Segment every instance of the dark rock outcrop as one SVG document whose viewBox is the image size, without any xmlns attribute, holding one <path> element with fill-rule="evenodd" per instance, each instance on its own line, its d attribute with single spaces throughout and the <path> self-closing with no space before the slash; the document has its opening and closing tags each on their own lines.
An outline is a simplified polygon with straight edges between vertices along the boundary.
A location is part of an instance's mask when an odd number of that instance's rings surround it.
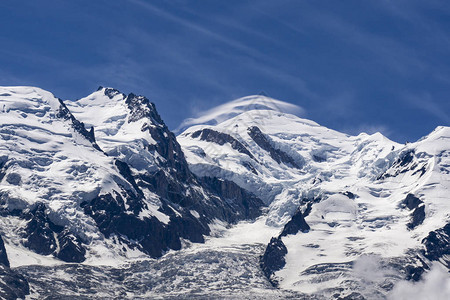
<svg viewBox="0 0 450 300">
<path fill-rule="evenodd" d="M 143 193 L 142 191 L 136 182 L 136 181 L 128 164 L 116 159 L 115 164 L 120 173 L 131 185 L 135 190 L 134 192 L 138 195 L 139 199 L 143 197 Z M 136 201 L 133 201 L 133 210 L 136 212 L 140 211 L 143 207 L 140 202 Z M 136 198 L 133 194 L 133 199 Z"/>
<path fill-rule="evenodd" d="M 407 224 L 407 227 L 412 230 L 413 229 L 422 224 L 425 218 L 425 205 L 421 205 L 414 210 L 411 217 L 411 221 Z"/>
<path fill-rule="evenodd" d="M 67 229 L 65 229 L 58 233 L 57 238 L 59 249 L 56 250 L 55 256 L 60 259 L 66 262 L 84 262 L 85 258 L 86 251 L 82 244 L 81 240 Z"/>
<path fill-rule="evenodd" d="M 56 224 L 50 219 L 47 207 L 42 203 L 37 203 L 34 208 L 26 210 L 22 213 L 21 217 L 28 221 L 24 229 L 23 236 L 25 239 L 24 245 L 38 254 L 47 255 L 51 254 L 66 262 L 81 262 L 85 260 L 85 255 L 86 251 L 82 244 L 81 239 L 64 227 Z"/>
<path fill-rule="evenodd" d="M 272 158 L 278 163 L 283 163 L 289 165 L 298 169 L 302 169 L 296 162 L 293 158 L 283 151 L 274 147 L 272 142 L 269 137 L 262 133 L 260 129 L 256 126 L 251 126 L 253 127 L 249 127 L 247 131 L 250 137 L 254 140 L 257 145 L 269 153 Z"/>
<path fill-rule="evenodd" d="M 346 191 L 342 193 L 344 195 L 348 197 L 348 198 L 353 200 L 354 199 L 358 196 L 353 193 L 349 191 Z"/>
<path fill-rule="evenodd" d="M 25 296 L 29 294 L 30 290 L 29 285 L 25 277 L 15 271 L 4 265 L 0 264 L 0 299 L 25 299 Z"/>
<path fill-rule="evenodd" d="M 402 208 L 406 208 L 413 211 L 411 214 L 411 219 L 407 226 L 410 230 L 412 230 L 418 226 L 422 224 L 425 218 L 425 207 L 424 202 L 414 195 L 412 194 L 408 194 L 404 200 L 400 203 L 400 207 Z"/>
<path fill-rule="evenodd" d="M 161 118 L 156 109 L 155 104 L 149 101 L 149 99 L 143 96 L 139 96 L 131 93 L 126 97 L 125 102 L 128 106 L 129 112 L 129 122 L 134 122 L 143 118 L 148 118 L 153 124 L 164 125 L 164 123 Z"/>
<path fill-rule="evenodd" d="M 415 154 L 413 150 L 409 150 L 400 154 L 399 157 L 388 170 L 390 172 L 386 172 L 382 174 L 376 179 L 381 180 L 391 177 L 395 177 L 406 172 L 415 170 L 414 175 L 417 171 L 418 164 L 415 161 Z M 422 170 L 418 171 L 422 172 Z"/>
<path fill-rule="evenodd" d="M 403 167 L 409 164 L 413 161 L 414 157 L 414 153 L 413 151 L 409 151 L 404 153 L 403 153 L 399 159 L 397 160 L 396 164 Z"/>
<path fill-rule="evenodd" d="M 57 117 L 65 120 L 70 122 L 73 129 L 80 134 L 90 142 L 94 148 L 100 151 L 102 151 L 96 142 L 93 127 L 89 132 L 85 127 L 85 126 L 83 122 L 81 122 L 75 118 L 61 99 L 58 99 L 60 104 L 60 105 L 59 109 L 57 113 Z"/>
<path fill-rule="evenodd" d="M 426 247 L 423 253 L 426 258 L 433 261 L 437 261 L 450 255 L 450 223 L 447 223 L 444 227 L 430 232 L 427 237 L 422 240 L 422 244 Z M 447 258 L 446 263 L 448 268 L 450 268 L 450 262 Z"/>
<path fill-rule="evenodd" d="M 408 265 L 406 268 L 406 280 L 413 281 L 418 281 L 420 280 L 422 275 L 425 271 L 424 267 L 418 266 L 414 266 Z"/>
<path fill-rule="evenodd" d="M 127 244 L 132 248 L 136 247 L 154 258 L 160 257 L 165 252 L 170 249 L 178 251 L 181 247 L 181 238 L 198 243 L 204 242 L 204 235 L 211 233 L 208 224 L 214 217 L 231 223 L 246 219 L 253 219 L 260 215 L 263 202 L 258 198 L 239 187 L 235 183 L 214 178 L 203 178 L 201 187 L 205 189 L 211 199 L 206 204 L 200 196 L 194 193 L 188 196 L 184 196 L 184 192 L 180 186 L 171 185 L 164 181 L 168 178 L 164 175 L 152 181 L 163 195 L 169 195 L 178 188 L 179 195 L 162 198 L 162 205 L 158 210 L 170 217 L 168 224 L 164 224 L 155 217 L 139 217 L 140 210 L 146 208 L 141 195 L 134 196 L 128 193 L 126 200 L 129 208 L 125 207 L 125 199 L 119 194 L 108 194 L 97 197 L 91 201 L 81 204 L 85 213 L 93 218 L 102 233 L 108 238 L 114 235 L 120 237 L 121 241 Z M 197 211 L 198 217 L 192 215 L 191 210 Z M 129 203 L 138 203 L 138 206 L 133 206 Z M 171 191 L 169 186 L 174 187 Z"/>
<path fill-rule="evenodd" d="M 280 237 L 286 236 L 291 234 L 295 235 L 296 234 L 300 231 L 304 233 L 308 232 L 310 229 L 310 227 L 306 222 L 300 209 L 298 209 L 289 222 L 285 225 L 281 234 L 280 233 Z"/>
<path fill-rule="evenodd" d="M 6 174 L 6 163 L 8 159 L 5 155 L 4 157 L 0 157 L 0 182 L 1 182 Z"/>
<path fill-rule="evenodd" d="M 412 210 L 416 208 L 421 204 L 424 202 L 420 200 L 420 199 L 412 194 L 408 194 L 401 204 L 402 206 L 407 208 L 410 210 Z"/>
<path fill-rule="evenodd" d="M 275 272 L 280 270 L 286 265 L 285 256 L 287 253 L 287 249 L 280 237 L 277 238 L 273 237 L 270 241 L 263 256 L 261 258 L 260 265 L 265 275 L 269 280 L 274 287 L 278 286 L 278 282 L 273 276 Z"/>
<path fill-rule="evenodd" d="M 225 205 L 229 207 L 228 211 L 238 212 L 238 214 L 233 213 L 225 218 L 230 222 L 235 222 L 244 219 L 253 219 L 261 215 L 261 209 L 264 205 L 261 199 L 258 198 L 249 192 L 240 187 L 236 184 L 234 182 L 216 178 L 208 177 L 203 177 L 202 181 L 210 191 L 225 201 Z"/>
<path fill-rule="evenodd" d="M 4 242 L 2 237 L 0 235 L 0 264 L 6 266 L 6 267 L 10 267 L 10 262 L 9 262 L 5 247 Z"/>
<path fill-rule="evenodd" d="M 284 227 L 281 233 L 277 238 L 273 237 L 270 242 L 267 246 L 264 254 L 260 260 L 260 265 L 265 275 L 269 280 L 274 287 L 278 286 L 277 278 L 273 278 L 273 274 L 277 271 L 282 269 L 286 265 L 285 256 L 287 253 L 287 249 L 282 240 L 282 237 L 293 234 L 296 234 L 300 231 L 305 233 L 309 231 L 310 229 L 304 218 L 300 208 L 299 208 L 288 223 Z"/>
<path fill-rule="evenodd" d="M 228 134 L 216 131 L 211 129 L 206 128 L 195 132 L 190 135 L 194 138 L 200 137 L 200 140 L 211 142 L 221 145 L 225 145 L 223 144 L 228 143 L 232 146 L 231 147 L 239 152 L 247 155 L 251 158 L 255 160 L 254 156 L 250 152 L 243 144 Z"/>
<path fill-rule="evenodd" d="M 98 86 L 100 87 L 96 90 L 99 91 L 104 90 L 104 94 L 110 98 L 111 99 L 116 96 L 118 95 L 122 95 L 125 99 L 126 95 L 122 93 L 116 89 L 112 88 L 105 88 L 101 86 Z"/>
<path fill-rule="evenodd" d="M 25 246 L 39 254 L 46 255 L 52 254 L 57 248 L 57 243 L 55 239 L 55 233 L 61 232 L 63 228 L 54 224 L 49 218 L 46 206 L 42 203 L 37 203 L 33 209 L 24 212 L 23 216 L 28 222 L 24 230 Z"/>
<path fill-rule="evenodd" d="M 90 215 L 95 221 L 101 232 L 108 238 L 114 235 L 132 248 L 136 247 L 142 251 L 155 258 L 162 256 L 164 252 L 170 249 L 177 250 L 181 249 L 181 243 L 180 238 L 188 239 L 193 242 L 204 242 L 203 235 L 209 234 L 209 228 L 190 214 L 188 214 L 182 210 L 177 215 L 168 204 L 163 205 L 162 211 L 170 216 L 170 220 L 167 225 L 161 222 L 155 217 L 150 217 L 140 218 L 138 214 L 131 213 L 125 209 L 124 200 L 119 194 L 112 195 L 107 194 L 97 197 L 88 203 L 86 202 L 81 204 L 86 214 Z"/>
<path fill-rule="evenodd" d="M 0 235 L 0 299 L 12 299 L 25 298 L 25 296 L 29 294 L 29 286 L 27 280 L 23 276 L 19 274 L 15 271 L 10 268 L 10 262 L 9 262 L 4 243 L 3 239 Z"/>
</svg>

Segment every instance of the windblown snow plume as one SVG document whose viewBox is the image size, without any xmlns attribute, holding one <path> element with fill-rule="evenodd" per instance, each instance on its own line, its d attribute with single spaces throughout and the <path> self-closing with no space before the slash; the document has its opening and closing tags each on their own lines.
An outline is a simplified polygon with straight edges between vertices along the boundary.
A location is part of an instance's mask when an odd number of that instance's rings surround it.
<svg viewBox="0 0 450 300">
<path fill-rule="evenodd" d="M 235 100 L 216 107 L 204 112 L 200 112 L 198 117 L 186 119 L 182 123 L 174 132 L 181 132 L 191 126 L 202 124 L 209 125 L 215 125 L 248 111 L 269 110 L 275 112 L 279 112 L 288 113 L 300 116 L 304 114 L 304 109 L 299 106 L 278 100 L 261 95 L 254 95 L 241 98 Z"/>
</svg>

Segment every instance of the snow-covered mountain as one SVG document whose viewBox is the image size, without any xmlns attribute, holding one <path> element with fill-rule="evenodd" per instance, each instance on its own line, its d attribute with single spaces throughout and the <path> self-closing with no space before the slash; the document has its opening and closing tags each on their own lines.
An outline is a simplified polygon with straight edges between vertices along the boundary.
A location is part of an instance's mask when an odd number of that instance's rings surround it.
<svg viewBox="0 0 450 300">
<path fill-rule="evenodd" d="M 0 297 L 37 299 L 45 297 L 147 298 L 160 297 L 171 299 L 189 298 L 300 299 L 365 299 L 383 298 L 398 292 L 405 280 L 416 281 L 424 277 L 436 261 L 448 271 L 450 264 L 450 208 L 448 192 L 450 185 L 450 127 L 440 127 L 417 142 L 403 145 L 391 141 L 380 134 L 351 136 L 332 130 L 298 116 L 304 114 L 302 109 L 294 105 L 260 95 L 241 98 L 220 106 L 181 123 L 176 137 L 167 127 L 148 98 L 101 87 L 87 97 L 74 101 L 62 101 L 46 91 L 32 87 L 0 87 Z"/>
<path fill-rule="evenodd" d="M 198 178 L 190 172 L 181 148 L 158 114 L 155 107 L 147 98 L 131 94 L 125 95 L 113 89 L 102 88 L 87 97 L 74 102 L 60 100 L 44 90 L 31 87 L 1 87 L 0 92 L 0 226 L 6 255 L 4 259 L 14 267 L 26 265 L 52 265 L 68 262 L 92 264 L 115 264 L 135 258 L 159 257 L 170 249 L 179 250 L 185 242 L 204 242 L 204 237 L 210 234 L 211 226 L 219 222 L 231 223 L 259 216 L 263 202 L 232 182 L 215 178 Z"/>
<path fill-rule="evenodd" d="M 266 224 L 285 227 L 271 240 L 261 261 L 263 270 L 273 284 L 281 288 L 326 297 L 377 298 L 384 297 L 396 282 L 404 278 L 418 280 L 434 259 L 450 268 L 449 224 L 450 218 L 450 127 L 439 127 L 416 143 L 401 145 L 391 141 L 380 134 L 351 136 L 337 132 L 278 109 L 288 105 L 264 96 L 254 96 L 236 100 L 221 108 L 221 117 L 217 118 L 217 110 L 210 111 L 195 120 L 192 126 L 178 136 L 192 171 L 199 176 L 214 176 L 233 181 L 263 199 L 269 207 Z"/>
</svg>

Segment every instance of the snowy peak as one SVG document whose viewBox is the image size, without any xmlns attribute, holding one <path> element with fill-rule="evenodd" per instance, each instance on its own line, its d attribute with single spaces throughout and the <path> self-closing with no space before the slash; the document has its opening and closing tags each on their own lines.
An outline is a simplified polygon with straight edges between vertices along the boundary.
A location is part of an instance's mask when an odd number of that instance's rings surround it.
<svg viewBox="0 0 450 300">
<path fill-rule="evenodd" d="M 450 127 L 443 126 L 439 126 L 429 134 L 421 139 L 416 143 L 411 144 L 411 146 L 415 146 L 418 152 L 425 152 L 432 155 L 438 155 L 442 152 L 449 151 L 448 146 L 450 143 Z"/>
<path fill-rule="evenodd" d="M 154 126 L 166 128 L 166 126 L 159 115 L 154 104 L 149 101 L 146 97 L 133 94 L 126 95 L 115 89 L 100 87 L 98 90 L 86 97 L 72 102 L 67 100 L 66 104 L 75 116 L 80 120 L 85 123 L 87 128 L 94 127 L 96 139 L 100 147 L 108 153 L 115 150 L 118 146 L 131 143 L 139 143 L 147 145 L 156 143 L 149 132 L 149 128 Z"/>
<path fill-rule="evenodd" d="M 183 241 L 200 242 L 211 232 L 209 225 L 214 220 L 229 222 L 259 216 L 262 202 L 233 183 L 213 178 L 206 180 L 199 179 L 190 172 L 182 150 L 174 135 L 166 126 L 157 112 L 154 104 L 145 97 L 132 94 L 126 95 L 114 89 L 102 88 L 88 96 L 77 101 L 62 101 L 46 91 L 30 87 L 0 88 L 0 201 L 0 236 L 4 239 L 13 266 L 39 262 L 45 255 L 50 262 L 55 263 L 53 256 L 67 262 L 97 261 L 109 258 L 116 260 L 148 255 L 157 258 L 170 249 L 179 250 Z"/>
<path fill-rule="evenodd" d="M 232 101 L 218 106 L 202 113 L 198 117 L 186 119 L 175 132 L 181 132 L 187 128 L 194 125 L 216 125 L 244 113 L 254 111 L 266 111 L 281 112 L 299 115 L 303 113 L 302 107 L 261 95 L 252 95 L 241 98 Z"/>
<path fill-rule="evenodd" d="M 10 110 L 24 110 L 30 112 L 38 112 L 37 109 L 39 108 L 50 107 L 56 110 L 59 106 L 59 100 L 55 97 L 51 93 L 36 87 L 20 86 L 15 86 L 13 87 L 0 87 L 0 91 L 1 111 L 6 112 Z"/>
<path fill-rule="evenodd" d="M 156 125 L 164 125 L 164 123 L 157 112 L 154 104 L 149 101 L 145 96 L 136 95 L 132 93 L 126 95 L 113 88 L 109 88 L 99 87 L 97 91 L 86 97 L 73 102 L 69 102 L 67 105 L 76 109 L 77 106 L 81 108 L 87 108 L 95 112 L 95 108 L 107 110 L 107 114 L 102 118 L 98 119 L 102 116 L 92 116 L 88 119 L 95 125 L 102 124 L 102 120 L 108 122 L 127 115 L 127 123 L 135 122 L 141 119 L 146 118 L 150 119 Z"/>
<path fill-rule="evenodd" d="M 366 289 L 366 282 L 355 270 L 368 259 L 374 261 L 374 269 L 386 268 L 398 277 L 417 278 L 432 264 L 425 259 L 439 260 L 448 266 L 449 211 L 448 192 L 450 188 L 450 127 L 439 127 L 418 142 L 402 145 L 389 140 L 380 133 L 352 136 L 335 131 L 277 108 L 279 105 L 262 104 L 258 99 L 253 106 L 252 97 L 237 100 L 211 110 L 200 117 L 184 122 L 193 125 L 178 136 L 192 171 L 199 176 L 215 176 L 233 181 L 265 200 L 268 206 L 266 225 L 284 227 L 283 234 L 270 240 L 262 260 L 263 270 L 272 282 L 282 288 L 321 295 L 325 298 L 379 298 L 387 293 L 385 275 L 370 283 L 370 289 Z M 353 288 L 341 291 L 342 286 Z M 352 290 L 357 290 L 359 294 L 350 294 Z"/>
<path fill-rule="evenodd" d="M 0 103 L 2 118 L 2 127 L 10 126 L 11 127 L 28 128 L 29 131 L 34 130 L 44 130 L 58 134 L 65 134 L 68 128 L 72 135 L 81 141 L 84 140 L 93 146 L 98 150 L 101 150 L 96 143 L 93 131 L 87 131 L 83 123 L 77 120 L 71 113 L 61 99 L 55 97 L 51 93 L 36 87 L 0 87 Z"/>
<path fill-rule="evenodd" d="M 100 87 L 96 90 L 102 92 L 110 98 L 112 98 L 111 99 L 117 95 L 123 95 L 121 96 L 126 97 L 126 95 L 122 93 L 118 90 L 114 88 L 109 87 L 105 87 L 99 86 Z"/>
<path fill-rule="evenodd" d="M 374 177 L 389 164 L 388 154 L 399 145 L 379 134 L 352 136 L 335 131 L 287 112 L 293 106 L 276 100 L 268 104 L 272 99 L 258 96 L 257 106 L 250 104 L 254 97 L 243 98 L 223 105 L 238 113 L 233 117 L 228 113 L 228 119 L 216 124 L 198 124 L 190 127 L 178 136 L 178 140 L 182 146 L 192 171 L 200 176 L 207 176 L 211 174 L 234 181 L 270 203 L 275 203 L 277 199 L 299 198 L 295 196 L 281 195 L 279 191 L 300 182 L 305 193 L 309 193 L 325 182 L 330 182 L 335 178 L 351 178 L 355 180 L 364 177 Z M 237 103 L 248 103 L 246 111 L 239 109 Z M 207 116 L 218 115 L 223 106 L 220 106 Z M 276 223 L 285 222 L 284 211 L 277 219 Z M 295 206 L 290 206 L 288 214 L 295 212 Z M 259 109 L 262 103 L 265 102 L 264 109 Z M 282 209 L 289 207 L 281 203 Z"/>
</svg>

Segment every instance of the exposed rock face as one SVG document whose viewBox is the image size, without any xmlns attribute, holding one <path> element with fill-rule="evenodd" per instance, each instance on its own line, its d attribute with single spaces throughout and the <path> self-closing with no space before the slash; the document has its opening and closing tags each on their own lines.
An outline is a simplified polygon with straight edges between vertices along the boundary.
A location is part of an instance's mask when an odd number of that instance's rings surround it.
<svg viewBox="0 0 450 300">
<path fill-rule="evenodd" d="M 0 182 L 2 181 L 5 175 L 6 168 L 5 165 L 7 161 L 7 156 L 3 156 L 5 157 L 0 157 Z"/>
<path fill-rule="evenodd" d="M 270 156 L 278 163 L 284 163 L 292 166 L 298 169 L 302 168 L 297 164 L 293 158 L 283 151 L 274 147 L 269 137 L 263 134 L 260 129 L 256 126 L 248 127 L 248 133 L 251 138 L 263 149 L 270 153 Z"/>
<path fill-rule="evenodd" d="M 58 99 L 60 103 L 60 107 L 57 114 L 57 117 L 66 120 L 70 122 L 74 130 L 80 134 L 90 142 L 91 142 L 93 147 L 98 150 L 101 151 L 100 147 L 97 144 L 95 139 L 94 130 L 92 127 L 90 131 L 87 131 L 83 122 L 81 122 L 75 118 L 61 99 Z"/>
<path fill-rule="evenodd" d="M 288 251 L 281 238 L 288 235 L 295 235 L 300 231 L 305 233 L 310 230 L 310 226 L 306 222 L 300 209 L 298 209 L 291 219 L 284 227 L 281 233 L 277 238 L 273 237 L 267 246 L 264 254 L 261 258 L 261 267 L 264 273 L 269 280 L 274 286 L 278 285 L 277 279 L 273 276 L 275 272 L 280 270 L 286 265 L 285 256 L 288 252 Z"/>
<path fill-rule="evenodd" d="M 6 266 L 6 267 L 10 267 L 10 265 L 6 251 L 4 244 L 4 242 L 1 236 L 0 237 L 0 264 Z"/>
<path fill-rule="evenodd" d="M 164 123 L 157 111 L 154 103 L 151 103 L 146 97 L 142 96 L 138 96 L 132 93 L 131 93 L 126 97 L 125 102 L 129 108 L 130 114 L 129 122 L 133 122 L 141 119 L 146 118 L 150 119 L 153 124 L 157 124 L 164 125 Z M 105 92 L 106 96 L 110 93 L 110 89 L 106 89 Z"/>
<path fill-rule="evenodd" d="M 286 236 L 290 234 L 296 234 L 300 231 L 304 233 L 308 232 L 310 229 L 310 227 L 306 222 L 302 213 L 300 209 L 298 209 L 289 222 L 285 225 L 283 230 L 280 236 Z"/>
<path fill-rule="evenodd" d="M 398 165 L 403 167 L 409 164 L 413 161 L 414 157 L 414 152 L 412 151 L 407 151 L 398 159 L 397 163 Z"/>
<path fill-rule="evenodd" d="M 225 200 L 226 205 L 229 206 L 228 210 L 238 212 L 238 214 L 229 214 L 224 218 L 231 222 L 235 222 L 241 219 L 253 219 L 257 217 L 261 214 L 261 208 L 263 204 L 261 200 L 250 193 L 243 189 L 233 182 L 225 180 L 209 177 L 205 177 L 201 180 L 207 187 L 219 197 Z"/>
<path fill-rule="evenodd" d="M 407 275 L 405 279 L 411 281 L 418 281 L 420 280 L 422 275 L 425 271 L 425 268 L 421 266 L 416 266 L 418 267 L 412 266 L 407 266 L 406 269 L 406 273 Z"/>
<path fill-rule="evenodd" d="M 29 285 L 25 277 L 19 274 L 15 271 L 4 265 L 0 265 L 0 299 L 25 299 L 25 296 L 29 294 L 30 290 Z"/>
<path fill-rule="evenodd" d="M 407 224 L 407 226 L 409 229 L 413 229 L 422 224 L 425 219 L 425 205 L 424 205 L 417 207 L 413 212 L 411 217 L 411 221 Z"/>
<path fill-rule="evenodd" d="M 58 242 L 59 249 L 56 252 L 56 257 L 66 262 L 83 262 L 85 259 L 86 250 L 82 244 L 81 239 L 72 233 L 66 228 L 59 232 L 56 238 Z"/>
<path fill-rule="evenodd" d="M 159 211 L 171 217 L 168 224 L 161 223 L 156 217 L 139 218 L 140 205 L 145 206 L 140 196 L 127 198 L 127 204 L 132 205 L 126 210 L 124 199 L 118 194 L 113 195 L 109 194 L 98 197 L 91 201 L 81 204 L 87 214 L 93 217 L 102 233 L 109 237 L 114 234 L 121 237 L 121 241 L 132 247 L 136 247 L 154 258 L 159 257 L 166 251 L 170 249 L 177 250 L 181 248 L 180 238 L 186 239 L 192 242 L 204 242 L 204 235 L 208 235 L 210 231 L 208 224 L 213 217 L 233 223 L 243 219 L 251 219 L 260 215 L 260 209 L 263 205 L 262 201 L 233 183 L 213 178 L 206 178 L 202 180 L 204 187 L 208 189 L 210 197 L 208 204 L 203 203 L 201 198 L 172 198 L 172 200 L 163 200 Z M 169 195 L 170 191 L 167 185 L 163 185 L 160 191 Z M 166 177 L 160 177 L 154 184 L 166 179 Z M 198 211 L 198 216 L 192 215 L 191 210 Z"/>
<path fill-rule="evenodd" d="M 39 254 L 46 255 L 52 254 L 57 248 L 57 243 L 55 239 L 55 233 L 62 232 L 62 227 L 55 224 L 50 220 L 46 211 L 46 207 L 43 203 L 38 203 L 35 208 L 24 213 L 24 217 L 28 222 L 25 228 L 25 234 L 24 238 L 26 239 L 25 245 L 32 250 Z"/>
<path fill-rule="evenodd" d="M 401 206 L 402 207 L 406 208 L 413 211 L 411 214 L 411 220 L 407 225 L 408 228 L 412 230 L 421 224 L 422 224 L 425 219 L 425 205 L 423 205 L 423 201 L 421 200 L 417 197 L 412 194 L 408 194 L 406 198 L 402 201 Z"/>
<path fill-rule="evenodd" d="M 278 285 L 277 279 L 273 278 L 273 274 L 277 271 L 280 270 L 285 266 L 286 262 L 284 257 L 287 253 L 287 249 L 280 237 L 277 238 L 273 237 L 270 241 L 263 256 L 261 258 L 261 267 L 265 275 L 274 286 Z"/>
<path fill-rule="evenodd" d="M 139 218 L 138 214 L 131 213 L 125 209 L 124 200 L 119 194 L 114 195 L 108 194 L 96 198 L 88 203 L 82 204 L 86 213 L 94 218 L 102 233 L 108 238 L 114 234 L 119 237 L 121 241 L 127 244 L 132 248 L 136 247 L 152 257 L 160 257 L 166 251 L 170 249 L 177 250 L 181 249 L 181 243 L 180 238 L 184 238 L 196 242 L 204 242 L 203 235 L 209 234 L 209 228 L 190 215 L 180 216 L 175 213 L 169 206 L 165 206 L 164 212 L 171 214 L 170 221 L 167 225 L 160 222 L 156 217 L 144 218 Z"/>
<path fill-rule="evenodd" d="M 412 210 L 416 208 L 421 204 L 424 202 L 420 200 L 420 199 L 412 194 L 408 194 L 404 201 L 403 200 L 402 205 L 409 209 L 410 210 Z"/>
<path fill-rule="evenodd" d="M 10 269 L 10 265 L 2 237 L 0 235 L 0 299 L 10 299 L 25 298 L 25 296 L 29 294 L 29 287 L 28 283 L 24 277 L 16 272 Z"/>
<path fill-rule="evenodd" d="M 204 141 L 216 143 L 220 145 L 224 145 L 226 143 L 230 143 L 231 147 L 241 153 L 248 155 L 250 158 L 255 159 L 253 155 L 249 151 L 243 144 L 228 134 L 212 130 L 211 129 L 206 128 L 195 132 L 190 135 L 194 138 L 199 138 Z"/>
<path fill-rule="evenodd" d="M 103 86 L 99 86 L 97 90 L 98 91 L 103 91 L 105 92 L 103 93 L 111 99 L 115 96 L 120 94 L 121 95 L 125 98 L 127 96 L 116 89 L 112 88 L 104 88 Z"/>
<path fill-rule="evenodd" d="M 434 231 L 430 232 L 428 236 L 424 239 L 423 239 L 422 243 L 425 247 L 424 254 L 427 258 L 433 261 L 437 261 L 442 259 L 446 262 L 447 268 L 450 268 L 450 260 L 447 258 L 450 254 L 450 223 L 447 223 L 444 227 Z"/>
<path fill-rule="evenodd" d="M 85 260 L 85 255 L 86 251 L 81 242 L 81 239 L 62 226 L 57 225 L 51 221 L 48 214 L 48 210 L 45 205 L 41 203 L 38 203 L 33 209 L 25 211 L 21 217 L 28 221 L 24 231 L 25 245 L 36 253 L 44 255 L 48 255 L 52 254 L 62 260 L 68 262 L 81 262 Z"/>
<path fill-rule="evenodd" d="M 377 178 L 380 179 L 385 179 L 390 177 L 394 177 L 412 170 L 412 171 L 416 171 L 412 174 L 420 173 L 419 172 L 423 175 L 425 172 L 425 168 L 423 165 L 422 168 L 418 169 L 418 165 L 415 161 L 415 152 L 412 150 L 407 150 L 400 154 L 399 157 L 391 167 L 392 173 L 386 173 L 382 174 Z"/>
</svg>

